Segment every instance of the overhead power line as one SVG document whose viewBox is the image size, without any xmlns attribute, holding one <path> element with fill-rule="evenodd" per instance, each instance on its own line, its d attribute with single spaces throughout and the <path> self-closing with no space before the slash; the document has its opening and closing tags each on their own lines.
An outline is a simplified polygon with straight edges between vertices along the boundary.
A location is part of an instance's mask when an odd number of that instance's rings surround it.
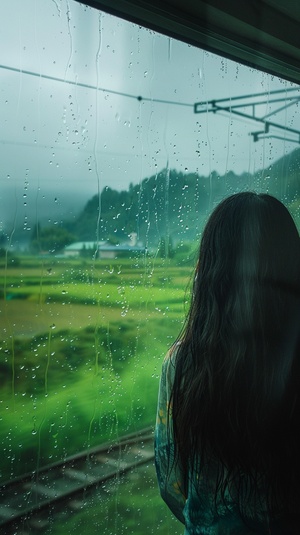
<svg viewBox="0 0 300 535">
<path fill-rule="evenodd" d="M 20 74 L 70 85 L 103 92 L 108 94 L 112 94 L 140 101 L 188 107 L 193 109 L 195 114 L 207 113 L 211 112 L 215 114 L 223 112 L 240 117 L 239 118 L 262 123 L 265 130 L 252 132 L 250 134 L 255 142 L 266 137 L 274 137 L 278 138 L 278 135 L 274 135 L 270 132 L 270 128 L 286 131 L 297 137 L 287 140 L 293 142 L 300 143 L 300 131 L 287 126 L 269 120 L 269 117 L 296 104 L 300 101 L 299 88 L 287 88 L 272 91 L 227 98 L 217 99 L 202 102 L 190 103 L 174 101 L 149 97 L 145 97 L 128 93 L 81 82 L 69 80 L 63 78 L 0 64 L 0 69 L 3 69 Z M 274 110 L 262 116 L 257 115 L 257 106 L 274 104 L 284 102 L 285 104 Z M 295 94 L 289 98 L 287 95 L 293 92 Z M 252 113 L 246 111 L 249 107 L 252 111 Z M 284 93 L 284 97 L 276 96 Z M 264 96 L 263 100 L 259 99 Z"/>
<path fill-rule="evenodd" d="M 6 70 L 24 75 L 33 76 L 39 78 L 62 83 L 70 85 L 94 90 L 117 95 L 137 100 L 138 101 L 145 101 L 166 104 L 180 106 L 189 107 L 193 108 L 194 104 L 160 99 L 148 97 L 144 97 L 140 95 L 135 95 L 119 91 L 101 87 L 90 84 L 69 80 L 59 77 L 44 74 L 33 71 L 25 70 L 10 66 L 0 64 L 0 69 L 4 69 Z"/>
<path fill-rule="evenodd" d="M 286 89 L 270 91 L 230 98 L 226 98 L 204 102 L 199 102 L 194 104 L 194 112 L 198 114 L 211 112 L 215 114 L 224 112 L 228 114 L 253 121 L 262 123 L 264 126 L 264 130 L 249 133 L 253 138 L 254 142 L 267 137 L 272 137 L 282 139 L 277 135 L 272 135 L 269 128 L 283 130 L 297 136 L 295 139 L 290 139 L 287 141 L 300 143 L 300 131 L 287 126 L 269 120 L 269 117 L 290 107 L 299 103 L 300 99 L 299 88 L 286 88 Z M 262 116 L 258 115 L 257 110 L 257 106 L 276 104 L 278 103 L 285 103 L 279 107 Z M 291 93 L 295 93 L 289 97 L 286 95 Z M 283 94 L 286 96 L 280 97 L 279 94 Z M 251 112 L 246 110 L 250 108 Z"/>
</svg>

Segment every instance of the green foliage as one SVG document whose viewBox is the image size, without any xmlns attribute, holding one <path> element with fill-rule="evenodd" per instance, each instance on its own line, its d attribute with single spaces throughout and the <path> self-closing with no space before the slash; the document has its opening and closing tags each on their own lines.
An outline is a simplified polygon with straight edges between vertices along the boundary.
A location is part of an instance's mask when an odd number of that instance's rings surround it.
<svg viewBox="0 0 300 535">
<path fill-rule="evenodd" d="M 267 191 L 281 200 L 287 205 L 293 203 L 296 199 L 300 197 L 299 184 L 300 154 L 300 149 L 293 150 L 293 152 L 282 157 L 273 164 L 267 169 L 262 170 L 254 175 L 255 181 L 259 180 L 259 189 Z"/>
<path fill-rule="evenodd" d="M 100 196 L 96 195 L 88 202 L 74 226 L 76 232 L 81 238 L 86 240 L 95 238 L 91 235 L 98 227 L 99 239 L 105 239 L 109 236 L 114 236 L 118 239 L 125 240 L 131 232 L 138 232 L 141 239 L 151 245 L 157 246 L 160 236 L 165 235 L 168 225 L 171 229 L 168 234 L 185 236 L 189 235 L 194 236 L 200 225 L 202 218 L 198 216 L 208 203 L 208 193 L 207 182 L 204 177 L 200 177 L 196 174 L 185 174 L 172 170 L 165 169 L 156 175 L 143 180 L 141 184 L 130 186 L 128 191 L 117 192 L 108 187 L 104 188 Z M 182 225 L 182 220 L 188 217 L 190 226 Z M 99 225 L 97 224 L 98 220 L 99 210 L 101 215 Z"/>
<path fill-rule="evenodd" d="M 54 225 L 42 228 L 38 225 L 36 225 L 32 234 L 30 245 L 31 252 L 35 253 L 39 252 L 56 253 L 62 250 L 67 245 L 75 241 L 75 236 L 70 232 L 64 228 Z"/>
<path fill-rule="evenodd" d="M 95 357 L 97 361 L 97 369 L 105 368 L 109 361 L 115 372 L 121 373 L 126 363 L 134 354 L 136 347 L 136 324 L 131 320 L 127 320 L 120 323 L 111 323 L 109 327 L 99 326 L 88 327 L 79 331 L 65 330 L 57 332 L 53 327 L 49 327 L 49 332 L 26 340 L 16 338 L 12 346 L 11 340 L 2 341 L 1 346 L 6 358 L 0 364 L 0 383 L 7 388 L 11 389 L 11 382 L 6 379 L 12 375 L 11 363 L 13 362 L 14 370 L 14 388 L 16 392 L 39 395 L 45 392 L 46 388 L 52 389 L 52 385 L 58 385 L 62 380 L 65 385 L 72 384 L 82 377 L 76 374 L 80 371 L 91 371 L 95 365 Z M 48 367 L 48 358 L 50 363 Z"/>
<path fill-rule="evenodd" d="M 96 229 L 100 240 L 106 240 L 109 236 L 113 236 L 115 240 L 125 241 L 131 232 L 137 232 L 141 241 L 151 247 L 158 247 L 160 251 L 166 250 L 166 242 L 163 248 L 162 240 L 171 235 L 174 243 L 194 241 L 200 235 L 208 213 L 211 209 L 211 199 L 221 199 L 231 192 L 245 190 L 264 191 L 274 195 L 287 204 L 294 202 L 299 196 L 299 181 L 300 149 L 296 149 L 293 153 L 285 156 L 268 168 L 254 174 L 244 173 L 238 176 L 232 171 L 228 171 L 223 177 L 212 171 L 209 177 L 200 176 L 196 173 L 183 173 L 175 170 L 165 169 L 135 185 L 130 184 L 128 190 L 119 192 L 108 187 L 104 188 L 100 195 L 95 195 L 86 205 L 84 209 L 74 224 L 75 231 L 82 240 L 94 240 Z"/>
<path fill-rule="evenodd" d="M 196 263 L 199 251 L 199 241 L 195 242 L 179 242 L 176 247 L 175 252 L 175 261 L 178 266 L 190 266 L 194 267 Z"/>
<path fill-rule="evenodd" d="M 158 256 L 161 258 L 173 258 L 175 254 L 175 251 L 173 245 L 173 241 L 170 235 L 167 237 L 161 237 L 158 247 Z"/>
<path fill-rule="evenodd" d="M 96 242 L 95 242 L 93 247 L 87 247 L 84 243 L 79 253 L 80 257 L 90 259 L 94 257 L 97 250 L 97 246 Z"/>
<path fill-rule="evenodd" d="M 125 322 L 123 328 L 117 323 L 108 326 L 76 332 L 69 331 L 55 333 L 51 331 L 27 341 L 15 340 L 14 346 L 10 343 L 3 347 L 6 367 L 2 370 L 6 376 L 6 383 L 2 385 L 2 398 L 8 408 L 2 415 L 0 439 L 2 443 L 6 444 L 6 437 L 10 435 L 14 458 L 13 473 L 15 477 L 24 471 L 23 459 L 26 459 L 26 472 L 35 469 L 37 462 L 42 465 L 84 449 L 115 437 L 117 424 L 119 434 L 125 434 L 131 430 L 145 427 L 153 422 L 155 415 L 159 369 L 163 355 L 167 348 L 166 327 L 170 333 L 170 320 L 163 326 L 156 321 L 146 321 L 137 325 L 136 322 Z M 2 478 L 9 478 L 12 468 L 6 461 L 1 467 Z"/>
<path fill-rule="evenodd" d="M 114 235 L 109 235 L 106 241 L 107 241 L 108 244 L 113 245 L 118 245 L 120 244 L 120 240 Z"/>
<path fill-rule="evenodd" d="M 124 191 L 118 192 L 106 186 L 100 195 L 93 196 L 88 202 L 73 227 L 77 235 L 83 240 L 94 240 L 96 229 L 99 240 L 106 240 L 109 236 L 118 239 L 128 239 L 128 235 L 132 232 L 136 230 L 136 221 L 138 210 L 138 187 L 129 188 L 129 191 Z M 98 225 L 99 211 L 101 216 Z"/>
<path fill-rule="evenodd" d="M 9 251 L 8 251 L 4 248 L 0 248 L 0 267 L 18 267 L 20 264 L 20 258 L 15 255 Z"/>
<path fill-rule="evenodd" d="M 1 304 L 5 318 L 5 329 L 0 337 L 0 373 L 1 401 L 5 409 L 1 415 L 0 441 L 5 449 L 1 470 L 3 480 L 20 474 L 34 469 L 114 437 L 151 424 L 155 420 L 158 380 L 163 356 L 181 328 L 184 315 L 185 292 L 190 268 L 177 268 L 173 260 L 153 258 L 132 260 L 93 261 L 78 259 L 55 258 L 39 259 L 23 256 L 22 261 L 22 281 L 20 285 L 20 269 L 11 270 L 5 280 L 7 301 Z M 22 329 L 28 320 L 31 334 L 11 335 L 16 327 Z"/>
</svg>

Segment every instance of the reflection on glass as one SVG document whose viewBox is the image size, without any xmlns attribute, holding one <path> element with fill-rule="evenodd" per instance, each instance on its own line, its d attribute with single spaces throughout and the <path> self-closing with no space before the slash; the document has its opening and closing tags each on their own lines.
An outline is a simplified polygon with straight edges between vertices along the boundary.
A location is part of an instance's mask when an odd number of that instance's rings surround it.
<svg viewBox="0 0 300 535">
<path fill-rule="evenodd" d="M 285 202 L 300 225 L 299 152 L 297 145 L 300 127 L 296 89 L 289 83 L 220 58 L 73 2 L 49 0 L 42 2 L 13 0 L 1 8 L 0 60 L 1 82 L 0 112 L 2 121 L 0 192 L 0 285 L 1 483 L 44 466 L 101 443 L 154 424 L 158 381 L 162 358 L 181 326 L 189 293 L 189 279 L 201 230 L 211 208 L 224 196 L 245 189 L 270 192 Z M 154 510 L 166 516 L 152 483 L 148 485 Z M 116 509 L 120 508 L 121 491 L 118 485 Z M 126 520 L 130 534 L 140 532 Z M 117 533 L 107 519 L 107 533 Z M 194 103 L 199 103 L 201 113 L 194 113 Z M 211 109 L 213 99 L 222 109 Z M 235 97 L 248 95 L 246 100 L 237 101 Z M 162 530 L 159 520 L 153 532 Z M 144 533 L 141 513 L 140 533 Z M 139 495 L 138 506 L 144 508 Z"/>
</svg>

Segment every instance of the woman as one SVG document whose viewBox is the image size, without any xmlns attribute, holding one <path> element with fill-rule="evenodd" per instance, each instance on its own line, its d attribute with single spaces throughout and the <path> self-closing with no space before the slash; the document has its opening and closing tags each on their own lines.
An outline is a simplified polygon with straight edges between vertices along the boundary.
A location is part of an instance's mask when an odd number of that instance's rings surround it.
<svg viewBox="0 0 300 535">
<path fill-rule="evenodd" d="M 182 332 L 164 360 L 160 385 L 155 442 L 156 466 L 161 495 L 173 513 L 185 526 L 185 533 L 190 535 L 241 534 L 300 534 L 300 473 L 300 440 L 298 431 L 300 422 L 300 241 L 298 231 L 288 211 L 281 202 L 269 195 L 244 192 L 227 197 L 215 208 L 204 230 L 194 280 L 190 309 Z"/>
</svg>

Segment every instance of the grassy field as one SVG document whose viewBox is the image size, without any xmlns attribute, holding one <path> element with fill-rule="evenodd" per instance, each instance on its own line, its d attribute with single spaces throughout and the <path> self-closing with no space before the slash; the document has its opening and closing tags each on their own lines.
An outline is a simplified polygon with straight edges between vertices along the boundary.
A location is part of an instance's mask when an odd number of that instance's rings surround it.
<svg viewBox="0 0 300 535">
<path fill-rule="evenodd" d="M 130 431 L 154 424 L 159 373 L 163 356 L 180 331 L 189 297 L 188 287 L 192 266 L 178 267 L 173 261 L 156 259 L 116 260 L 109 262 L 59 258 L 20 257 L 18 267 L 2 267 L 0 273 L 0 348 L 1 419 L 0 436 L 4 455 L 0 464 L 2 482 L 24 472 L 30 471 Z"/>
<path fill-rule="evenodd" d="M 117 260 L 111 262 L 76 259 L 28 257 L 18 258 L 18 265 L 0 266 L 0 410 L 2 455 L 0 461 L 1 482 L 31 471 L 85 449 L 149 425 L 154 425 L 159 375 L 163 356 L 180 331 L 189 297 L 188 287 L 192 266 L 178 267 L 174 261 L 153 259 Z M 66 535 L 83 529 L 90 535 L 102 533 L 107 535 L 157 533 L 167 535 L 181 533 L 182 528 L 169 512 L 159 496 L 153 464 L 114 482 L 109 492 L 100 490 L 79 506 L 75 515 L 63 510 L 51 519 L 45 535 Z"/>
</svg>

